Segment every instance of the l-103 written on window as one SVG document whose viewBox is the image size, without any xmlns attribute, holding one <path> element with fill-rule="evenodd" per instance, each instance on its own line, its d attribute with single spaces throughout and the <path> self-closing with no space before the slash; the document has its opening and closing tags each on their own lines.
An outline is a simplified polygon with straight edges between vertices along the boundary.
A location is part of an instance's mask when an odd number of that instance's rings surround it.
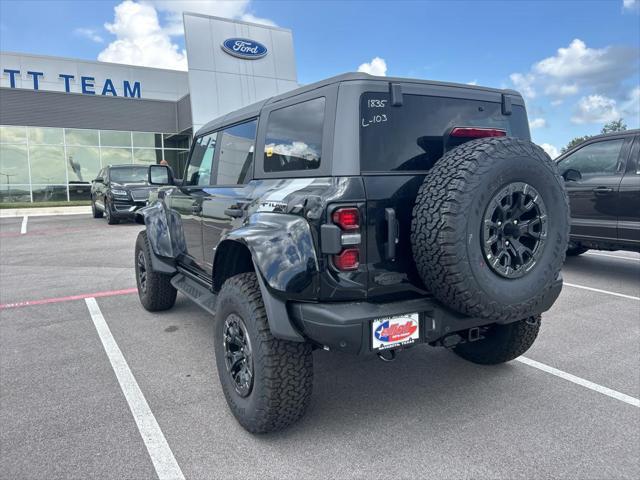
<svg viewBox="0 0 640 480">
<path fill-rule="evenodd" d="M 238 185 L 246 183 L 251 177 L 253 164 L 255 139 L 256 135 L 257 120 L 254 120 L 233 126 L 221 131 L 220 136 L 219 145 L 220 151 L 215 184 L 220 185 Z"/>
<path fill-rule="evenodd" d="M 212 164 L 215 151 L 216 139 L 217 132 L 211 134 L 202 136 L 197 138 L 195 142 L 187 170 L 185 181 L 185 185 L 194 186 L 205 186 L 211 184 L 211 180 Z"/>
<path fill-rule="evenodd" d="M 502 129 L 510 136 L 529 139 L 529 132 L 526 114 L 522 106 L 513 104 L 512 115 L 503 115 L 501 103 L 464 99 L 407 94 L 403 95 L 403 105 L 392 107 L 389 93 L 368 92 L 361 95 L 360 106 L 360 153 L 361 171 L 366 172 L 410 171 L 428 170 L 444 154 L 445 149 L 454 147 L 447 143 L 447 136 L 453 127 L 477 127 Z"/>
<path fill-rule="evenodd" d="M 317 169 L 320 165 L 322 152 L 322 141 L 325 105 L 325 98 L 321 97 L 290 106 L 271 112 L 268 120 L 264 152 L 264 172 L 276 172 Z"/>
</svg>

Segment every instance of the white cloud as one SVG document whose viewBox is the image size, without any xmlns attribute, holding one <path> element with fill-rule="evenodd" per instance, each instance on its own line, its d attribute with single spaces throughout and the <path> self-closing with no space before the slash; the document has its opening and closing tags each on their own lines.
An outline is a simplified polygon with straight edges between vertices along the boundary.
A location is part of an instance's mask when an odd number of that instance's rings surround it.
<svg viewBox="0 0 640 480">
<path fill-rule="evenodd" d="M 632 89 L 627 98 L 621 105 L 621 110 L 623 115 L 628 121 L 630 125 L 636 126 L 640 126 L 640 87 L 636 87 Z"/>
<path fill-rule="evenodd" d="M 535 118 L 529 122 L 529 126 L 531 130 L 532 129 L 545 128 L 547 125 L 546 120 L 543 118 Z"/>
<path fill-rule="evenodd" d="M 112 23 L 105 23 L 105 29 L 116 37 L 97 57 L 101 61 L 182 70 L 187 70 L 187 59 L 185 50 L 180 49 L 170 37 L 183 34 L 182 12 L 186 11 L 270 25 L 276 25 L 270 20 L 257 17 L 250 12 L 250 0 L 151 0 L 139 2 L 131 0 L 125 0 L 114 8 L 114 19 Z"/>
<path fill-rule="evenodd" d="M 165 29 L 171 35 L 181 35 L 184 33 L 182 16 L 183 12 L 194 12 L 214 16 L 233 19 L 237 19 L 249 22 L 275 26 L 274 22 L 268 19 L 257 17 L 250 10 L 250 0 L 149 0 L 158 10 L 167 14 L 168 23 Z"/>
<path fill-rule="evenodd" d="M 111 62 L 180 70 L 187 70 L 187 65 L 186 51 L 180 50 L 176 44 L 172 43 L 168 33 L 161 27 L 156 10 L 152 5 L 145 3 L 137 3 L 130 0 L 126 0 L 114 8 L 115 15 L 113 23 L 105 23 L 105 29 L 117 37 L 98 56 L 99 61 Z"/>
<path fill-rule="evenodd" d="M 367 73 L 372 75 L 381 76 L 386 76 L 387 66 L 385 60 L 379 57 L 375 57 L 368 63 L 364 63 L 359 66 L 357 71 Z"/>
<path fill-rule="evenodd" d="M 590 95 L 581 98 L 577 105 L 576 112 L 571 119 L 572 122 L 577 124 L 594 123 L 605 123 L 620 118 L 621 116 L 617 108 L 615 100 L 601 95 Z"/>
<path fill-rule="evenodd" d="M 559 156 L 560 152 L 558 148 L 551 144 L 545 143 L 544 143 L 540 145 L 547 154 L 553 159 Z"/>
<path fill-rule="evenodd" d="M 638 10 L 640 6 L 640 1 L 638 0 L 623 0 L 623 9 L 626 10 Z"/>
<path fill-rule="evenodd" d="M 103 37 L 94 29 L 86 28 L 76 28 L 73 33 L 78 36 L 84 37 L 96 43 L 103 43 L 104 41 Z"/>
<path fill-rule="evenodd" d="M 532 99 L 536 97 L 536 92 L 533 85 L 535 78 L 532 74 L 511 73 L 510 78 L 515 87 L 525 98 Z"/>
<path fill-rule="evenodd" d="M 474 79 L 474 80 L 467 82 L 467 86 L 468 85 L 476 86 L 478 81 Z"/>
<path fill-rule="evenodd" d="M 590 48 L 581 39 L 575 39 L 566 47 L 559 48 L 556 54 L 533 64 L 529 72 L 522 73 L 517 72 L 510 75 L 511 82 L 527 99 L 534 99 L 540 89 L 546 95 L 551 97 L 551 101 L 559 104 L 558 100 L 581 93 L 586 94 L 597 94 L 618 97 L 622 90 L 623 82 L 636 72 L 640 63 L 640 49 L 632 47 L 609 46 L 602 48 Z"/>
</svg>

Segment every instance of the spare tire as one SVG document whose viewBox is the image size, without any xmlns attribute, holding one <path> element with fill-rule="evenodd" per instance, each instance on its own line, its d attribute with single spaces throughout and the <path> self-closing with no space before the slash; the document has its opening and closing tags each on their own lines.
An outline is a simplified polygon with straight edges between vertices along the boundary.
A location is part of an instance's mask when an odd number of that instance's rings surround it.
<svg viewBox="0 0 640 480">
<path fill-rule="evenodd" d="M 530 316 L 552 287 L 564 261 L 569 232 L 569 204 L 563 181 L 555 164 L 542 149 L 529 141 L 507 137 L 475 139 L 446 153 L 428 173 L 418 193 L 413 212 L 411 242 L 417 269 L 425 285 L 442 303 L 459 312 L 470 316 L 498 320 L 520 319 Z"/>
</svg>

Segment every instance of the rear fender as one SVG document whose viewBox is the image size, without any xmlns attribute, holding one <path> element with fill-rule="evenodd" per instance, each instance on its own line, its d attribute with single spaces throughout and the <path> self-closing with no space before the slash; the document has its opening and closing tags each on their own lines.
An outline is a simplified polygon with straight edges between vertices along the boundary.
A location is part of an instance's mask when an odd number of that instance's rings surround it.
<svg viewBox="0 0 640 480">
<path fill-rule="evenodd" d="M 251 215 L 245 225 L 238 229 L 229 232 L 222 237 L 221 241 L 230 240 L 242 243 L 249 249 L 255 266 L 269 288 L 276 294 L 286 294 L 288 298 L 299 296 L 309 297 L 317 295 L 318 262 L 310 227 L 306 220 L 300 216 L 278 213 L 261 212 Z"/>
</svg>

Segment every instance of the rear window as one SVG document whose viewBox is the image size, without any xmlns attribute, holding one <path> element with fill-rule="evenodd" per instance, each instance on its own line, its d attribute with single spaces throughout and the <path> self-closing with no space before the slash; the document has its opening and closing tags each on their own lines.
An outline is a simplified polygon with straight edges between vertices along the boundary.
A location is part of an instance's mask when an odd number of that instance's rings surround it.
<svg viewBox="0 0 640 480">
<path fill-rule="evenodd" d="M 506 130 L 507 135 L 526 139 L 530 138 L 525 108 L 513 104 L 511 116 L 502 115 L 500 103 L 442 97 L 403 94 L 403 105 L 397 107 L 391 106 L 389 93 L 366 92 L 361 96 L 360 107 L 360 151 L 361 171 L 367 172 L 404 171 L 428 170 L 445 152 L 445 135 L 454 127 L 474 127 L 497 128 Z"/>
</svg>

